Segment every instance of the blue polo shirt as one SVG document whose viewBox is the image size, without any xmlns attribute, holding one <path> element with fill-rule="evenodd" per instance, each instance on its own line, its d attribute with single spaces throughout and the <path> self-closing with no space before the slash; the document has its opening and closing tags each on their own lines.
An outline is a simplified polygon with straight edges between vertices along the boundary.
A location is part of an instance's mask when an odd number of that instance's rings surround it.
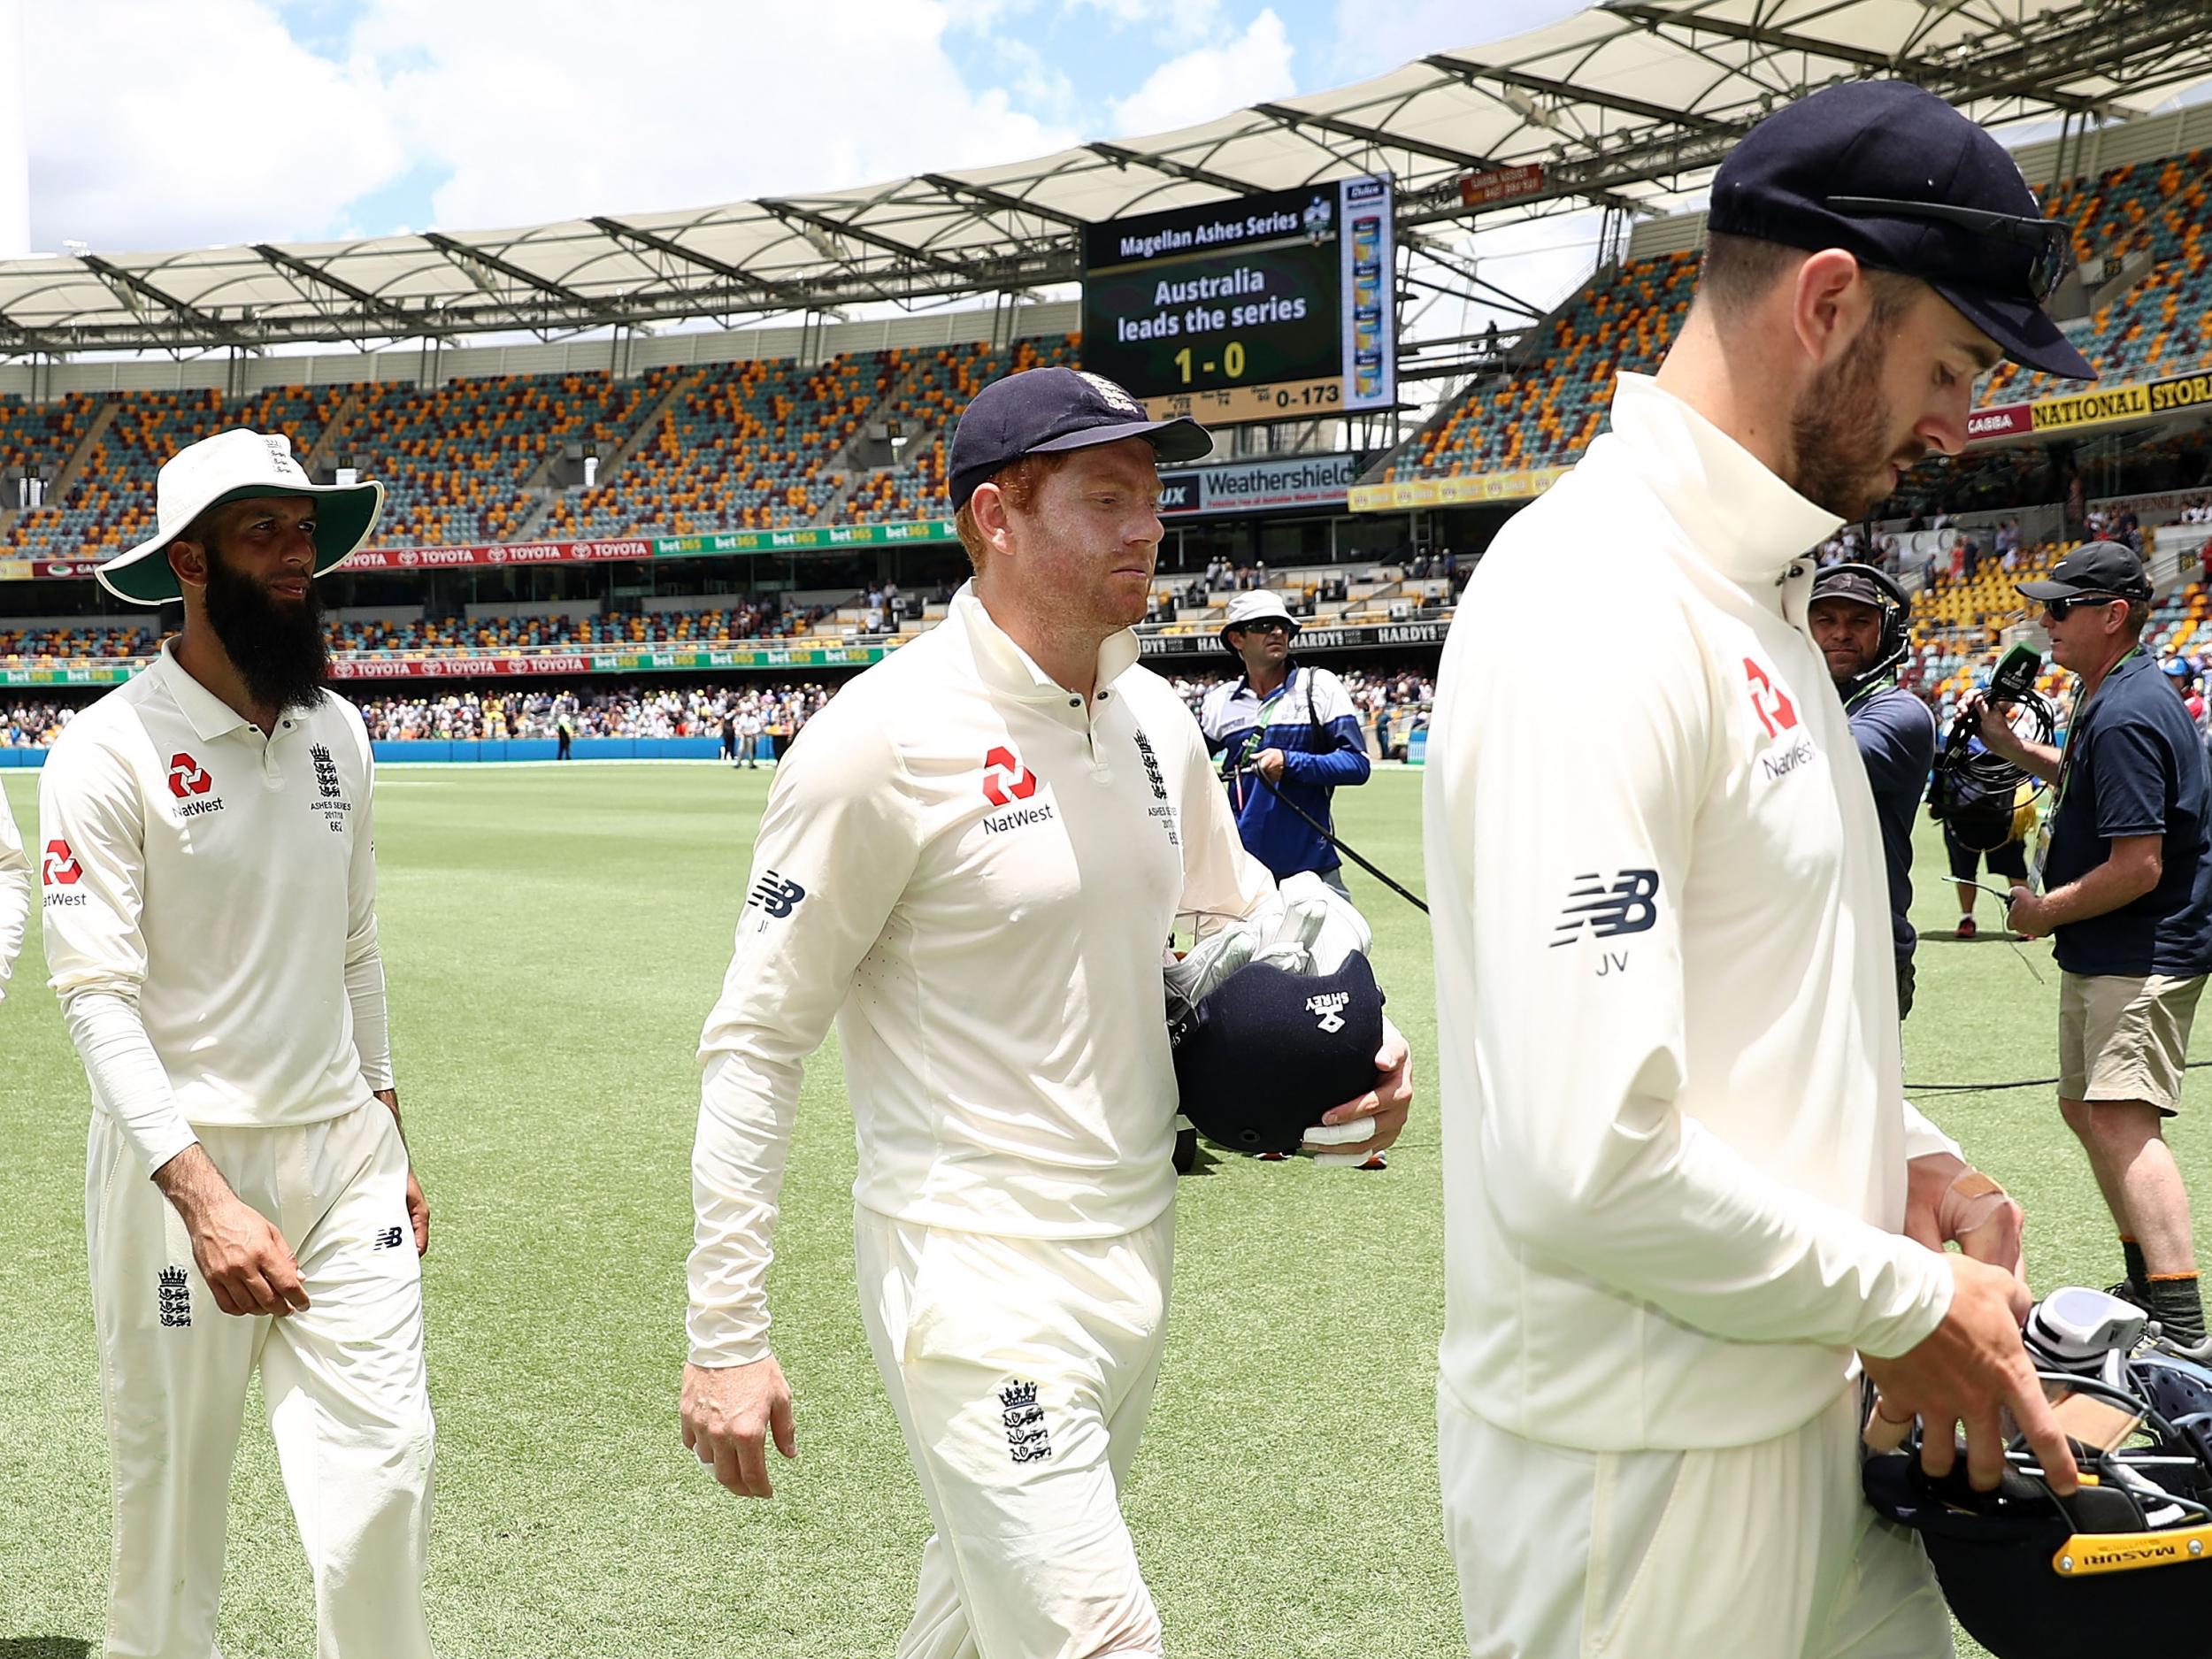
<svg viewBox="0 0 2212 1659">
<path fill-rule="evenodd" d="M 1925 703 L 1908 690 L 1891 685 L 1872 690 L 1847 705 L 1847 720 L 1869 780 L 1882 834 L 1895 952 L 1900 964 L 1912 959 L 1917 938 L 1910 923 L 1912 838 L 1916 810 L 1926 790 L 1937 742 L 1934 718 Z"/>
<path fill-rule="evenodd" d="M 2054 952 L 2061 969 L 2075 974 L 2193 977 L 2212 972 L 2212 827 L 2207 825 L 2212 787 L 2203 747 L 2187 710 L 2151 658 L 2139 652 L 2119 664 L 2075 712 L 2070 731 L 2044 875 L 2047 893 L 2070 884 L 2106 861 L 2113 838 L 2157 833 L 2162 840 L 2162 874 L 2153 891 L 2107 915 L 2057 927 Z"/>
</svg>

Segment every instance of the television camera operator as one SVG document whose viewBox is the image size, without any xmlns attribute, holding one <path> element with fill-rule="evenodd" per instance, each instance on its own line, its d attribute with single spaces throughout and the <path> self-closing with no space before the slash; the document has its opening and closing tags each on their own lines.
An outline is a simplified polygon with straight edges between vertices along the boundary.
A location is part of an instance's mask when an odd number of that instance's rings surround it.
<svg viewBox="0 0 2212 1659">
<path fill-rule="evenodd" d="M 2046 580 L 2019 585 L 2023 595 L 2040 603 L 2054 662 L 2078 676 L 2078 690 L 2063 752 L 2018 736 L 1998 703 L 1970 699 L 1988 749 L 2055 787 L 2035 864 L 2044 891 L 2014 886 L 2008 921 L 2020 934 L 2053 937 L 2062 977 L 2060 1017 L 2060 1111 L 2082 1144 L 2121 1236 L 2128 1277 L 2116 1290 L 2149 1310 L 2171 1340 L 2200 1344 L 2205 1335 L 2187 1194 L 2162 1122 L 2178 1112 L 2189 1033 L 2212 959 L 2212 836 L 2207 833 L 2212 781 L 2194 726 L 2140 643 L 2154 591 L 2139 557 L 2119 542 L 2097 541 L 2067 553 Z"/>
</svg>

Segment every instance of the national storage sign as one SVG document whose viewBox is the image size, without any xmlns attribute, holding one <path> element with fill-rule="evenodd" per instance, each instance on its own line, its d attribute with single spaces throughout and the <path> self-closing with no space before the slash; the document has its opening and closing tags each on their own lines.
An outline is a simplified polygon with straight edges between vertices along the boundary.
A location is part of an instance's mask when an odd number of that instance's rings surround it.
<svg viewBox="0 0 2212 1659">
<path fill-rule="evenodd" d="M 2139 385 L 2096 389 L 2040 401 L 2032 405 L 2036 432 L 2069 429 L 2166 415 L 2212 404 L 2212 373 L 2199 372 Z"/>
<path fill-rule="evenodd" d="M 2212 405 L 2212 372 L 2194 372 L 2147 383 L 2098 388 L 2036 401 L 2032 405 L 1976 411 L 1970 419 L 1970 436 L 1976 440 L 2029 432 L 2039 435 L 2155 419 Z"/>
<path fill-rule="evenodd" d="M 1333 453 L 1174 470 L 1162 473 L 1160 517 L 1169 519 L 1232 513 L 1317 508 L 1341 511 L 1358 467 L 1357 457 L 1348 453 Z"/>
</svg>

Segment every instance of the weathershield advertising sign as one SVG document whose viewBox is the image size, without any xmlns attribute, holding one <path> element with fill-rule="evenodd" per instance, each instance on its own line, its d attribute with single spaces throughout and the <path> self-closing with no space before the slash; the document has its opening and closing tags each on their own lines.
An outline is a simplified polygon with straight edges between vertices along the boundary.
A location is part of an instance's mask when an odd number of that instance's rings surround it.
<svg viewBox="0 0 2212 1659">
<path fill-rule="evenodd" d="M 1172 470 L 1161 475 L 1161 518 L 1170 519 L 1227 513 L 1306 509 L 1341 510 L 1357 469 L 1357 457 L 1347 452 Z"/>
</svg>

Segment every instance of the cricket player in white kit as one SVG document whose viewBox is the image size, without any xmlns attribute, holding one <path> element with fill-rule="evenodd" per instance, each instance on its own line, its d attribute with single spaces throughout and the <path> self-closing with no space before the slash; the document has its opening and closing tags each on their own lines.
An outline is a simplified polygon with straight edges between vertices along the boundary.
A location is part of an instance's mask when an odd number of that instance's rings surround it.
<svg viewBox="0 0 2212 1659">
<path fill-rule="evenodd" d="M 764 1276 L 803 1063 L 837 1017 L 859 1149 L 856 1245 L 864 1321 L 934 1524 L 900 1659 L 1068 1659 L 1161 1654 L 1161 1627 L 1118 1504 L 1149 1402 L 1163 1338 L 1172 1229 L 1174 1077 L 1165 1025 L 1162 949 L 1180 911 L 1241 918 L 1272 899 L 1272 879 L 1244 850 L 1194 720 L 1165 682 L 1134 664 L 1159 540 L 1156 458 L 1192 459 L 1210 444 L 1188 420 L 1153 423 L 1118 386 L 1069 369 L 1043 367 L 987 386 L 962 416 L 949 463 L 954 507 L 977 572 L 943 623 L 847 686 L 785 755 L 757 836 L 751 885 L 722 996 L 705 1026 L 683 1419 L 686 1441 L 733 1492 L 768 1496 L 764 1437 L 795 1455 L 790 1394 L 767 1343 Z M 1329 1111 L 1325 1123 L 1372 1118 L 1372 1134 L 1340 1152 L 1365 1156 L 1395 1139 L 1409 1094 L 1404 1042 L 1387 1029 L 1375 1091 Z"/>
<path fill-rule="evenodd" d="M 2062 1493 L 2075 1468 L 2022 1350 L 2017 1208 L 1904 1101 L 1883 851 L 1865 772 L 1822 659 L 1803 632 L 1817 542 L 1886 496 L 1920 454 L 1963 448 L 1971 384 L 2001 355 L 2062 374 L 2085 371 L 2043 312 L 2053 234 L 2004 150 L 1934 96 L 1902 83 L 1860 82 L 1821 91 L 1756 127 L 1718 173 L 1697 302 L 1658 376 L 1621 375 L 1607 436 L 1496 539 L 1469 588 L 1447 644 L 1430 746 L 1425 829 L 1437 948 L 1448 1279 L 1439 1400 L 1440 1479 L 1471 1650 L 1481 1659 L 1923 1659 L 1951 1651 L 1947 1615 L 1916 1539 L 1876 1519 L 1858 1490 L 1862 1364 L 1890 1422 L 1924 1420 L 1932 1474 L 1953 1467 L 1959 1424 L 1973 1483 L 1993 1488 L 2003 1465 L 1998 1410 L 2008 1407 Z M 1569 592 L 1613 672 L 1560 674 L 1551 620 Z"/>
<path fill-rule="evenodd" d="M 275 1446 L 316 1588 L 319 1659 L 421 1659 L 430 1652 L 422 1598 L 434 1444 L 423 1354 L 419 1256 L 427 1247 L 428 1217 L 398 1125 L 374 904 L 371 750 L 358 712 L 321 687 L 329 665 L 313 580 L 365 541 L 380 506 L 382 486 L 312 487 L 281 437 L 232 428 L 183 449 L 159 472 L 157 535 L 101 567 L 103 585 L 135 603 L 182 597 L 186 627 L 144 672 L 90 706 L 65 732 L 41 773 L 44 929 L 52 982 L 92 1087 L 86 1216 L 102 1390 L 110 1445 L 114 1527 L 105 1652 L 110 1659 L 211 1659 L 215 1640 L 231 1466 L 250 1381 L 258 1369 Z"/>
<path fill-rule="evenodd" d="M 4 794 L 0 795 L 0 999 L 4 999 L 26 935 L 33 891 L 30 866 L 19 833 Z"/>
</svg>

